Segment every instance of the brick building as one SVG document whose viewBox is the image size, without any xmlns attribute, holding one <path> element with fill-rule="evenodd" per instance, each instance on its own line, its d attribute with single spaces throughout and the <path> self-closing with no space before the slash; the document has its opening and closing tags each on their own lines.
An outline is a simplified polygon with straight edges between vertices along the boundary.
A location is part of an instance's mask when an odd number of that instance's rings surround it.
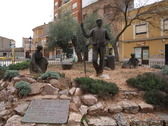
<svg viewBox="0 0 168 126">
<path fill-rule="evenodd" d="M 81 14 L 82 0 L 54 0 L 54 20 L 59 19 L 57 18 L 62 17 L 60 16 L 68 11 L 71 11 L 72 15 L 73 15 L 74 19 L 75 20 L 79 22 L 81 21 Z"/>
</svg>

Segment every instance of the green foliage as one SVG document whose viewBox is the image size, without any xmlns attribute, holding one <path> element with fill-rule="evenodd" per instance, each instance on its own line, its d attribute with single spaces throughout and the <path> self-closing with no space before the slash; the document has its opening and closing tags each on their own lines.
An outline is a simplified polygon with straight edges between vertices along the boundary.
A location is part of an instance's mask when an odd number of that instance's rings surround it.
<svg viewBox="0 0 168 126">
<path fill-rule="evenodd" d="M 69 11 L 67 14 L 62 16 L 63 17 L 53 23 L 50 24 L 49 29 L 49 42 L 47 44 L 49 50 L 51 50 L 58 46 L 62 48 L 64 53 L 68 53 L 69 51 L 69 43 L 72 39 L 74 36 L 74 34 L 73 34 L 75 22 L 72 17 L 71 18 Z"/>
<path fill-rule="evenodd" d="M 8 69 L 9 68 L 5 66 L 1 66 L 0 64 L 0 79 L 2 79 L 3 78 L 5 73 Z"/>
<path fill-rule="evenodd" d="M 86 77 L 82 77 L 80 78 L 76 78 L 75 80 L 78 85 L 82 90 L 85 93 L 97 94 L 100 97 L 109 96 L 110 94 L 115 95 L 118 91 L 119 90 L 116 84 L 114 83 L 107 82 L 102 80 L 96 80 Z"/>
<path fill-rule="evenodd" d="M 29 84 L 30 83 L 28 83 L 24 81 L 19 81 L 21 82 L 17 82 L 15 83 L 15 87 L 18 91 L 18 94 L 22 96 L 26 96 L 31 92 L 31 88 Z"/>
<path fill-rule="evenodd" d="M 19 70 L 28 69 L 30 64 L 30 61 L 25 61 L 23 62 L 14 64 L 10 64 L 9 66 L 9 70 Z"/>
<path fill-rule="evenodd" d="M 151 68 L 158 69 L 162 69 L 163 67 L 161 65 L 155 64 L 151 66 Z"/>
<path fill-rule="evenodd" d="M 168 107 L 168 100 L 167 102 L 168 98 L 168 75 L 166 75 L 160 72 L 156 72 L 158 73 L 145 73 L 134 78 L 131 78 L 126 81 L 128 85 L 129 85 L 136 88 L 141 89 L 146 91 L 146 93 L 144 97 L 146 102 L 150 104 L 158 105 L 164 107 Z"/>
<path fill-rule="evenodd" d="M 162 90 L 164 86 L 164 83 L 162 79 L 161 79 L 156 75 L 152 73 L 145 73 L 141 75 L 136 76 L 138 77 L 128 79 L 126 82 L 127 82 L 127 84 L 133 87 L 148 91 L 153 90 L 151 89 L 155 89 Z"/>
<path fill-rule="evenodd" d="M 157 105 L 163 105 L 164 104 L 164 100 L 165 96 L 161 91 L 157 90 L 152 90 L 148 92 L 145 94 L 145 99 L 147 103 Z"/>
<path fill-rule="evenodd" d="M 48 71 L 46 72 L 39 77 L 43 80 L 53 79 L 57 79 L 61 78 L 60 74 L 57 72 L 52 71 Z"/>
<path fill-rule="evenodd" d="M 164 67 L 161 71 L 162 73 L 168 75 L 168 66 Z"/>
<path fill-rule="evenodd" d="M 5 80 L 9 80 L 10 82 L 12 78 L 18 76 L 19 76 L 19 72 L 16 70 L 8 70 L 5 72 L 4 79 Z"/>
</svg>

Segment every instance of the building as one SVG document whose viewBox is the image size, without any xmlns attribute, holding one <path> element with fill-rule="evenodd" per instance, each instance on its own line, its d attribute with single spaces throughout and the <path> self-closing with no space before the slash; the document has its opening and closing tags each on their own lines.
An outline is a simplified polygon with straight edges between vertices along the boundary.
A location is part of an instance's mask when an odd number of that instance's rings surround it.
<svg viewBox="0 0 168 126">
<path fill-rule="evenodd" d="M 47 51 L 46 45 L 48 41 L 48 36 L 49 24 L 45 24 L 45 22 L 43 25 L 35 27 L 33 30 L 33 39 L 31 44 L 32 44 L 31 48 L 32 52 L 31 50 L 32 54 L 36 49 L 37 45 L 39 45 L 39 44 L 43 46 L 43 48 L 42 52 L 44 57 L 49 58 L 50 58 L 51 55 L 52 57 L 52 52 L 49 52 L 51 53 L 50 55 L 48 50 Z"/>
<path fill-rule="evenodd" d="M 32 46 L 29 40 L 29 38 L 24 38 L 23 36 L 22 40 L 22 44 L 24 49 L 24 57 L 26 58 L 30 58 L 30 54 L 31 50 L 35 50 L 31 48 L 33 47 Z"/>
<path fill-rule="evenodd" d="M 123 33 L 121 38 L 120 39 L 120 60 L 122 61 L 127 60 L 130 58 L 130 54 L 133 53 L 135 53 L 137 59 L 138 58 L 142 63 L 143 64 L 150 64 L 153 62 L 157 62 L 164 63 L 168 64 L 168 17 L 166 12 L 168 8 L 168 1 L 166 0 L 164 1 L 162 1 L 162 3 L 164 6 L 165 7 L 160 6 L 160 8 L 153 10 L 156 12 L 154 13 L 161 12 L 162 12 L 162 15 L 158 16 L 152 16 L 152 18 L 150 20 L 151 23 L 145 21 L 135 20 L 130 27 L 128 27 L 124 33 Z M 152 6 L 150 5 L 143 7 L 144 11 L 146 8 Z M 137 10 L 133 10 L 131 15 L 133 16 L 136 11 Z M 123 23 L 120 24 L 123 25 Z M 154 3 L 157 4 L 159 3 Z"/>
<path fill-rule="evenodd" d="M 81 21 L 81 14 L 82 0 L 54 0 L 54 20 L 55 20 L 59 19 L 62 15 L 63 14 L 67 12 L 67 11 L 71 11 L 71 13 L 74 19 L 75 20 L 79 22 Z"/>
<path fill-rule="evenodd" d="M 15 46 L 15 41 L 12 39 L 7 38 L 5 37 L 1 37 L 0 35 L 0 57 L 11 57 L 12 53 L 11 55 L 11 51 L 7 51 L 10 50 L 10 49 L 12 45 Z"/>
</svg>

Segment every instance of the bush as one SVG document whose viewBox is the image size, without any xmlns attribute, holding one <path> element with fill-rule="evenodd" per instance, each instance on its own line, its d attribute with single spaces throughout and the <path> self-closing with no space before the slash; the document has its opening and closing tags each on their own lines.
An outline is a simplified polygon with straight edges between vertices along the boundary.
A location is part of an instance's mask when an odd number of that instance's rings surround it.
<svg viewBox="0 0 168 126">
<path fill-rule="evenodd" d="M 10 64 L 9 66 L 9 70 L 19 70 L 28 69 L 30 64 L 30 61 L 25 61 L 23 62 L 14 64 Z"/>
<path fill-rule="evenodd" d="M 164 95 L 161 91 L 157 90 L 152 90 L 148 92 L 145 94 L 145 101 L 150 104 L 159 105 L 164 105 L 164 103 L 165 93 Z"/>
<path fill-rule="evenodd" d="M 16 70 L 8 70 L 5 72 L 4 79 L 5 80 L 9 80 L 10 82 L 12 78 L 18 76 L 19 76 L 19 72 Z"/>
<path fill-rule="evenodd" d="M 150 68 L 158 69 L 162 69 L 163 67 L 161 65 L 155 64 L 150 66 L 152 67 Z"/>
<path fill-rule="evenodd" d="M 135 88 L 140 88 L 138 89 L 149 91 L 153 89 L 162 90 L 163 90 L 164 86 L 164 81 L 155 74 L 153 73 L 145 73 L 141 75 L 136 76 L 138 77 L 128 79 L 126 82 L 127 82 L 127 84 Z"/>
<path fill-rule="evenodd" d="M 0 79 L 2 79 L 3 78 L 5 73 L 8 69 L 9 68 L 5 66 L 1 66 L 0 64 Z"/>
<path fill-rule="evenodd" d="M 28 83 L 24 81 L 19 81 L 21 82 L 17 82 L 15 83 L 15 87 L 18 91 L 18 94 L 21 96 L 26 96 L 31 92 L 31 88 L 29 84 L 30 83 Z"/>
<path fill-rule="evenodd" d="M 168 66 L 164 67 L 161 71 L 161 73 L 166 74 L 164 75 L 168 75 Z"/>
<path fill-rule="evenodd" d="M 75 81 L 85 94 L 86 93 L 96 94 L 100 97 L 109 96 L 110 94 L 114 95 L 117 94 L 118 90 L 119 90 L 116 84 L 114 83 L 107 82 L 102 80 L 96 80 L 86 77 L 82 77 L 80 78 L 76 78 Z"/>
<path fill-rule="evenodd" d="M 52 71 L 48 71 L 46 72 L 39 77 L 43 80 L 55 79 L 57 79 L 61 78 L 60 74 L 57 72 Z"/>
</svg>

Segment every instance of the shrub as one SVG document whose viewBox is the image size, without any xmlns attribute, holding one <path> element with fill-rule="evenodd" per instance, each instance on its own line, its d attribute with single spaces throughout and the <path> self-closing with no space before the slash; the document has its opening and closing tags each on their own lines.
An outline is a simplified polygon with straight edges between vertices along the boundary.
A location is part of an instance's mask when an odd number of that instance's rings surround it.
<svg viewBox="0 0 168 126">
<path fill-rule="evenodd" d="M 109 96 L 110 94 L 115 95 L 118 91 L 119 90 L 116 84 L 114 83 L 108 82 L 101 80 L 96 80 L 86 77 L 82 77 L 80 78 L 76 78 L 75 80 L 78 85 L 82 90 L 85 93 L 97 94 L 100 97 Z"/>
<path fill-rule="evenodd" d="M 8 69 L 9 68 L 5 66 L 1 66 L 0 64 L 0 79 L 2 79 L 3 78 L 5 73 Z"/>
<path fill-rule="evenodd" d="M 57 79 L 61 78 L 60 74 L 57 72 L 52 71 L 48 71 L 46 72 L 39 77 L 43 80 L 53 79 Z"/>
<path fill-rule="evenodd" d="M 166 74 L 164 75 L 168 75 L 168 66 L 164 67 L 161 71 L 161 73 Z"/>
<path fill-rule="evenodd" d="M 26 96 L 31 92 L 31 88 L 29 84 L 30 83 L 28 83 L 24 81 L 19 81 L 21 82 L 17 82 L 15 83 L 15 87 L 18 91 L 18 94 L 21 96 Z"/>
<path fill-rule="evenodd" d="M 141 75 L 136 76 L 138 77 L 128 79 L 126 82 L 127 82 L 127 84 L 135 88 L 140 88 L 138 89 L 149 91 L 153 89 L 162 90 L 164 87 L 164 81 L 155 74 L 153 73 L 145 73 Z"/>
<path fill-rule="evenodd" d="M 19 76 L 19 72 L 16 70 L 8 70 L 5 72 L 4 79 L 5 80 L 9 80 L 10 82 L 12 78 L 18 76 Z"/>
<path fill-rule="evenodd" d="M 150 104 L 159 105 L 164 105 L 164 103 L 165 93 L 164 95 L 161 91 L 157 90 L 150 90 L 152 91 L 148 91 L 145 95 L 145 101 Z"/>
<path fill-rule="evenodd" d="M 158 69 L 162 69 L 163 67 L 161 65 L 155 64 L 150 66 L 152 67 L 150 68 Z"/>
<path fill-rule="evenodd" d="M 30 60 L 29 62 L 28 60 L 20 63 L 12 64 L 9 65 L 9 69 L 12 70 L 19 70 L 28 69 L 30 64 Z"/>
</svg>

